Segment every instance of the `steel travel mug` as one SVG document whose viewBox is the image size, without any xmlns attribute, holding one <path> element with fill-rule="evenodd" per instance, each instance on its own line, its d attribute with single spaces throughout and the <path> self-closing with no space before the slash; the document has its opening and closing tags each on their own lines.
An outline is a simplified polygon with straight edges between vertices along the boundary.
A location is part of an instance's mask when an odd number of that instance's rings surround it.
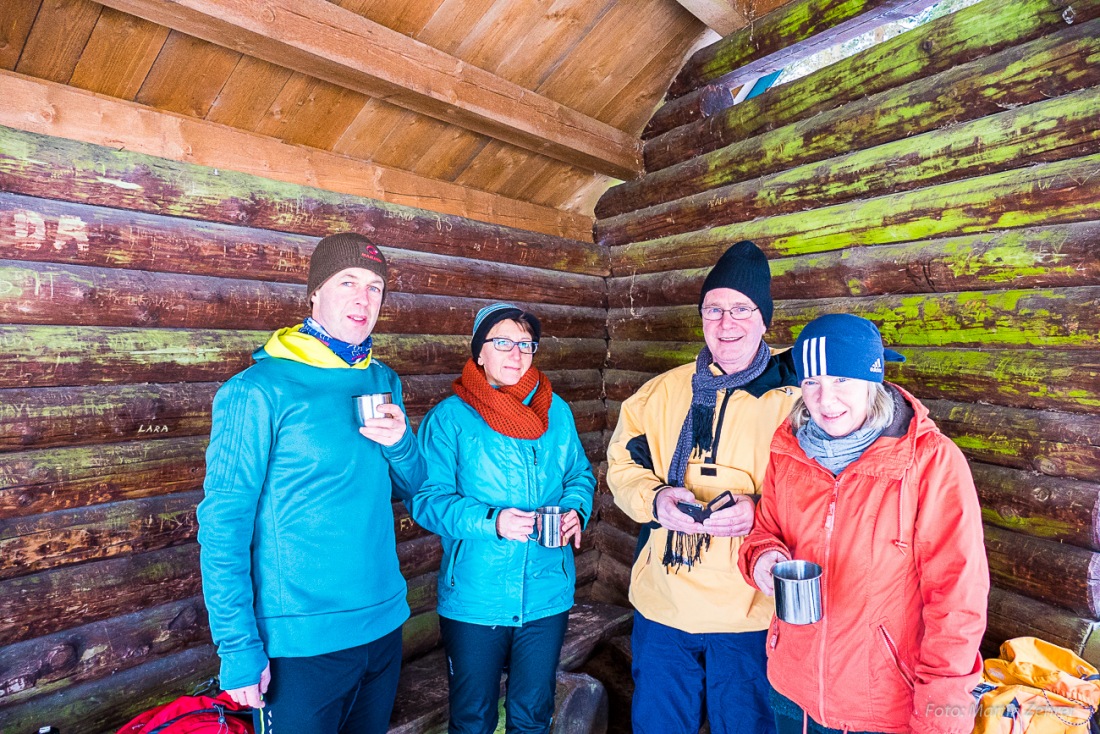
<svg viewBox="0 0 1100 734">
<path fill-rule="evenodd" d="M 384 404 L 392 403 L 392 393 L 388 392 L 379 393 L 354 396 L 355 413 L 358 424 L 361 426 L 365 425 L 365 420 L 375 418 L 389 417 L 384 413 L 378 411 L 378 406 Z"/>
<path fill-rule="evenodd" d="M 801 625 L 813 624 L 819 621 L 822 615 L 821 592 L 820 582 L 822 569 L 819 565 L 808 561 L 793 560 L 777 563 L 772 570 L 774 581 L 776 612 L 777 617 L 788 624 Z"/>
<path fill-rule="evenodd" d="M 563 547 L 562 536 L 562 527 L 563 511 L 561 507 L 555 506 L 547 506 L 538 508 L 535 520 L 535 528 L 529 536 L 530 539 L 535 541 L 541 546 L 549 548 Z"/>
</svg>

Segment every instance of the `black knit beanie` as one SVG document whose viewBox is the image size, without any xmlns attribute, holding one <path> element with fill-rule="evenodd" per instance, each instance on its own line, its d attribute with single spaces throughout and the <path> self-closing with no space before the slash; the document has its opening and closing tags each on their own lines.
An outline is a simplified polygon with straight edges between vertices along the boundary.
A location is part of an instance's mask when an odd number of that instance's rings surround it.
<svg viewBox="0 0 1100 734">
<path fill-rule="evenodd" d="M 384 257 L 376 245 L 364 236 L 350 231 L 326 236 L 320 240 L 310 258 L 307 292 L 307 301 L 330 277 L 347 268 L 363 268 L 376 273 L 385 281 L 387 279 L 388 267 Z"/>
<path fill-rule="evenodd" d="M 773 303 L 770 291 L 771 275 L 767 257 L 752 241 L 744 240 L 729 247 L 715 265 L 705 279 L 700 293 L 699 304 L 701 310 L 707 292 L 719 288 L 728 288 L 738 291 L 748 297 L 759 310 L 765 326 L 770 326 L 773 313 Z"/>
<path fill-rule="evenodd" d="M 474 322 L 471 345 L 472 357 L 477 360 L 489 333 L 496 324 L 505 320 L 520 320 L 530 327 L 532 341 L 539 342 L 541 335 L 541 324 L 537 317 L 511 304 L 503 303 L 495 303 L 481 309 L 477 314 Z"/>
</svg>

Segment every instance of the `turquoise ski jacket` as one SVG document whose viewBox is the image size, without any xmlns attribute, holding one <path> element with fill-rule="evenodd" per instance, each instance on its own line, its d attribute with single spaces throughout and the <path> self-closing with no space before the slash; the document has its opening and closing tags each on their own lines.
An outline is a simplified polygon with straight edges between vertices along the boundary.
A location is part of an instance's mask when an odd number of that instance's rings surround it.
<svg viewBox="0 0 1100 734">
<path fill-rule="evenodd" d="M 201 571 L 211 630 L 221 661 L 221 686 L 229 690 L 257 683 L 269 657 L 303 657 L 323 654 L 372 642 L 396 629 L 409 617 L 405 583 L 396 552 L 391 495 L 406 499 L 415 494 L 425 474 L 412 429 L 390 448 L 360 436 L 351 401 L 354 395 L 391 391 L 397 404 L 402 404 L 401 383 L 393 370 L 375 360 L 351 369 L 319 342 L 292 329 L 282 330 L 253 355 L 257 363 L 225 382 L 214 399 L 204 498 L 198 508 Z"/>
<path fill-rule="evenodd" d="M 447 618 L 476 624 L 516 626 L 568 610 L 573 606 L 575 579 L 573 548 L 546 548 L 534 543 L 504 540 L 495 533 L 497 512 L 509 508 L 528 510 L 554 505 L 577 511 L 586 525 L 591 513 L 595 479 L 582 447 L 569 406 L 555 394 L 550 407 L 548 430 L 536 440 L 515 439 L 494 431 L 474 409 L 455 395 L 444 400 L 427 414 L 418 431 L 428 477 L 413 500 L 411 511 L 416 522 L 442 537 L 443 555 L 438 582 L 438 613 Z"/>
</svg>

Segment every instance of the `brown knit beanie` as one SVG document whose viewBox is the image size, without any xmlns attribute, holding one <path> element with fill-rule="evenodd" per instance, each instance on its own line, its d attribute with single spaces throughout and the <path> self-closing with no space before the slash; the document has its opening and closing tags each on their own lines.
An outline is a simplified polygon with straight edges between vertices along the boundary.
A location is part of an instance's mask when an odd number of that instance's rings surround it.
<svg viewBox="0 0 1100 734">
<path fill-rule="evenodd" d="M 384 257 L 376 245 L 364 236 L 351 232 L 343 232 L 324 237 L 318 243 L 310 259 L 307 292 L 307 301 L 330 277 L 347 268 L 362 268 L 375 272 L 385 281 L 387 277 L 388 267 Z"/>
</svg>

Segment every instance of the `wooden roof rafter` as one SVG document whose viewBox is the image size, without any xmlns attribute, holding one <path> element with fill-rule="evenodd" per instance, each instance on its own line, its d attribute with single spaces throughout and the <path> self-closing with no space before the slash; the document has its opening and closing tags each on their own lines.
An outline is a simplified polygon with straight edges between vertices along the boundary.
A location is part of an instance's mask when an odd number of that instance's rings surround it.
<svg viewBox="0 0 1100 734">
<path fill-rule="evenodd" d="M 634 179 L 641 171 L 641 144 L 631 135 L 455 57 L 324 0 L 271 0 L 260 5 L 247 0 L 105 0 L 104 5 L 204 40 L 340 86 L 588 170 L 623 179 Z"/>
<path fill-rule="evenodd" d="M 742 4 L 734 0 L 676 0 L 680 5 L 708 27 L 722 36 L 726 36 L 748 25 L 750 16 L 742 9 Z"/>
</svg>

